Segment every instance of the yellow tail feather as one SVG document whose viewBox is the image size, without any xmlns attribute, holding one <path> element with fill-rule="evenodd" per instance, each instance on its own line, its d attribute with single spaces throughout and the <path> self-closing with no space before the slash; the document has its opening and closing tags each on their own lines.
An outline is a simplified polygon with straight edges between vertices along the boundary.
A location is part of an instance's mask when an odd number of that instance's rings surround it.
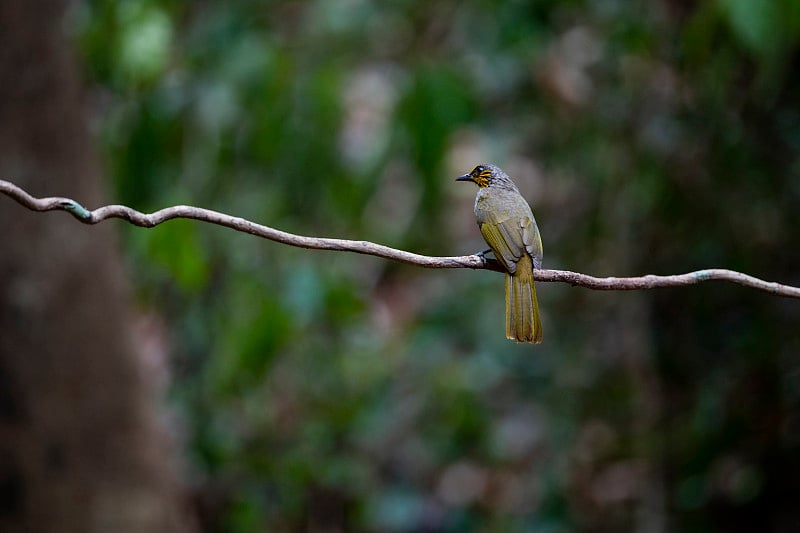
<svg viewBox="0 0 800 533">
<path fill-rule="evenodd" d="M 538 306 L 532 272 L 533 268 L 531 258 L 525 253 L 516 266 L 516 273 L 506 275 L 506 334 L 507 338 L 521 342 L 540 343 L 542 339 L 542 329 L 539 315 Z"/>
</svg>

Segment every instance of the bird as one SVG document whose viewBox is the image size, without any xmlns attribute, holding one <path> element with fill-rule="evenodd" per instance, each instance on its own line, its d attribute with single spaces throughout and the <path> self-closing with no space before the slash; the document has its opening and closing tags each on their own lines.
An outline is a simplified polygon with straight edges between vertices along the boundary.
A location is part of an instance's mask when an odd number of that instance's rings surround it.
<svg viewBox="0 0 800 533">
<path fill-rule="evenodd" d="M 455 181 L 472 181 L 479 187 L 473 208 L 479 229 L 490 249 L 477 255 L 491 251 L 506 272 L 505 288 L 506 304 L 506 337 L 517 342 L 542 343 L 542 330 L 533 276 L 533 268 L 541 269 L 543 253 L 541 237 L 530 206 L 510 177 L 498 167 L 492 164 L 479 164 L 470 172 L 458 177 Z"/>
</svg>

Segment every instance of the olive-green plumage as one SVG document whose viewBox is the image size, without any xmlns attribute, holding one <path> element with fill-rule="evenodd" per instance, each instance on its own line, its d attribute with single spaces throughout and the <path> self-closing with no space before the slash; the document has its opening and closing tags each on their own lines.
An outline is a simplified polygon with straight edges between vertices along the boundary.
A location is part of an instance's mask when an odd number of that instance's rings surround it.
<svg viewBox="0 0 800 533">
<path fill-rule="evenodd" d="M 530 207 L 508 175 L 495 165 L 483 164 L 478 166 L 469 173 L 459 177 L 456 181 L 472 181 L 480 187 L 475 202 L 475 215 L 482 235 L 497 259 L 508 273 L 506 277 L 506 337 L 520 342 L 541 343 L 542 331 L 533 277 L 533 268 L 542 268 L 542 245 L 540 235 Z"/>
</svg>

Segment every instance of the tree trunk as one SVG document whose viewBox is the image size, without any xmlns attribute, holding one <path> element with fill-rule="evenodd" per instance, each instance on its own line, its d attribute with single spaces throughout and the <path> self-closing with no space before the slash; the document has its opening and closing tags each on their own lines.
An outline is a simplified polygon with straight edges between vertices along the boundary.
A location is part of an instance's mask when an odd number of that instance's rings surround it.
<svg viewBox="0 0 800 533">
<path fill-rule="evenodd" d="M 0 530 L 85 532 L 186 531 L 191 523 L 181 504 L 181 492 L 170 456 L 169 439 L 158 418 L 162 387 L 152 374 L 162 362 L 150 362 L 135 335 L 124 274 L 112 224 L 84 227 L 62 213 L 36 214 L 0 198 Z M 66 195 L 95 206 L 103 199 L 96 159 L 92 152 L 76 63 L 62 29 L 65 4 L 52 0 L 0 2 L 0 177 L 14 181 L 35 195 Z"/>
</svg>

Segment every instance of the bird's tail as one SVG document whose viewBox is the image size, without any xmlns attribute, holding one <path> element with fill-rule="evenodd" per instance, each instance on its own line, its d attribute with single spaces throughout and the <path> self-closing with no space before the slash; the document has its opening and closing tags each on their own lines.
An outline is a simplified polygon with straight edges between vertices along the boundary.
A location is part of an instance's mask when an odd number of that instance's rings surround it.
<svg viewBox="0 0 800 533">
<path fill-rule="evenodd" d="M 506 275 L 506 336 L 518 342 L 528 342 L 536 344 L 540 343 L 542 339 L 542 331 L 533 276 L 533 267 L 531 259 L 526 253 L 518 262 L 515 273 Z"/>
</svg>

